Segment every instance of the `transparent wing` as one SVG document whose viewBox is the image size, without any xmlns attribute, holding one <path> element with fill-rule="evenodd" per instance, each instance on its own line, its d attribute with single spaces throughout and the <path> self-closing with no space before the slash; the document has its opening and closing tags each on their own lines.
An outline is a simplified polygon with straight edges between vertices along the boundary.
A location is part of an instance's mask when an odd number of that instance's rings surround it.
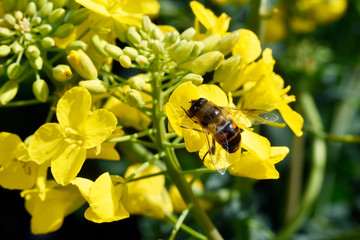
<svg viewBox="0 0 360 240">
<path fill-rule="evenodd" d="M 277 121 L 279 118 L 275 113 L 263 110 L 257 109 L 243 109 L 232 107 L 220 107 L 230 116 L 234 119 L 247 119 L 251 121 L 252 125 L 257 125 L 264 124 Z"/>
<path fill-rule="evenodd" d="M 207 163 L 211 162 L 215 169 L 222 175 L 224 175 L 228 166 L 229 155 L 228 148 L 228 143 L 226 139 L 226 135 L 224 133 L 224 145 L 222 146 L 218 143 L 215 140 L 209 132 L 204 128 L 203 129 L 204 133 L 206 137 L 206 140 L 208 148 L 207 152 L 202 156 L 203 161 L 206 166 L 210 165 Z"/>
</svg>

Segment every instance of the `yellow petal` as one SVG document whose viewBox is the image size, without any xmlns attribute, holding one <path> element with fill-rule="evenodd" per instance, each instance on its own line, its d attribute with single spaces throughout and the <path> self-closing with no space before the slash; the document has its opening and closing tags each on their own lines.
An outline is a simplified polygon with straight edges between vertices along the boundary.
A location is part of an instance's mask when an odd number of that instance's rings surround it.
<svg viewBox="0 0 360 240">
<path fill-rule="evenodd" d="M 271 147 L 271 160 L 273 164 L 275 164 L 281 161 L 286 157 L 289 152 L 290 151 L 288 147 Z"/>
<path fill-rule="evenodd" d="M 205 134 L 197 131 L 195 130 L 183 128 L 183 134 L 185 142 L 185 146 L 188 152 L 194 152 L 198 151 L 204 146 L 205 142 Z M 190 125 L 188 124 L 184 124 L 184 126 L 200 130 L 202 130 L 200 126 L 201 125 L 195 124 Z"/>
<path fill-rule="evenodd" d="M 69 144 L 64 142 L 59 148 L 58 153 L 54 157 L 51 163 L 51 171 L 56 182 L 62 185 L 66 185 L 67 184 L 76 177 L 80 170 L 85 160 L 86 156 L 86 149 L 79 146 L 75 144 Z"/>
<path fill-rule="evenodd" d="M 196 1 L 191 1 L 190 4 L 190 6 L 195 16 L 199 21 L 207 30 L 211 29 L 215 24 L 216 20 L 216 16 L 215 15 L 210 9 L 206 9 L 202 4 Z"/>
<path fill-rule="evenodd" d="M 29 154 L 31 159 L 40 165 L 44 163 L 54 157 L 58 150 L 58 146 L 61 144 L 62 140 L 61 135 L 62 137 L 62 129 L 58 123 L 46 123 L 39 128 L 34 134 L 28 148 Z"/>
<path fill-rule="evenodd" d="M 19 146 L 19 145 L 23 144 L 20 138 L 15 134 L 10 133 L 6 132 L 1 132 L 0 135 L 0 151 L 1 155 L 0 160 L 0 171 L 5 168 L 12 163 L 13 158 L 16 156 Z"/>
<path fill-rule="evenodd" d="M 83 147 L 87 149 L 94 147 L 100 144 L 108 138 L 115 129 L 117 124 L 117 120 L 113 113 L 105 109 L 99 109 L 89 114 L 85 121 L 84 121 L 80 127 L 80 131 L 81 131 L 84 143 L 83 142 Z"/>
<path fill-rule="evenodd" d="M 28 162 L 26 163 L 15 160 L 13 160 L 4 170 L 0 171 L 0 184 L 3 188 L 12 189 L 29 189 L 34 186 L 36 180 L 38 167 L 39 167 L 36 163 L 32 162 Z"/>
<path fill-rule="evenodd" d="M 260 56 L 261 52 L 262 51 L 260 42 L 256 34 L 249 30 L 245 29 L 241 29 L 237 31 L 240 33 L 240 38 L 236 45 L 235 46 L 232 51 L 233 55 L 239 55 L 241 56 L 243 60 L 243 64 L 247 64 L 254 61 L 255 60 Z"/>
<path fill-rule="evenodd" d="M 90 200 L 90 187 L 91 187 L 93 183 L 94 182 L 90 180 L 85 178 L 78 177 L 71 181 L 72 184 L 77 186 L 81 194 L 85 199 L 85 200 L 89 202 Z"/>
<path fill-rule="evenodd" d="M 199 86 L 198 89 L 200 96 L 201 97 L 205 98 L 210 101 L 220 106 L 228 106 L 228 101 L 226 93 L 220 88 L 218 86 L 209 84 L 203 84 Z"/>
<path fill-rule="evenodd" d="M 241 133 L 242 139 L 242 147 L 250 152 L 254 155 L 261 159 L 266 160 L 264 159 L 269 159 L 271 151 L 270 143 L 268 139 L 258 134 L 251 131 L 245 130 Z"/>
<path fill-rule="evenodd" d="M 96 147 L 87 150 L 86 158 L 89 159 L 95 159 L 114 160 L 120 160 L 120 156 L 116 149 L 115 148 L 116 143 L 102 143 L 100 147 L 100 152 L 98 153 L 95 151 Z"/>
<path fill-rule="evenodd" d="M 75 0 L 77 3 L 92 11 L 93 11 L 104 16 L 110 17 L 111 16 L 108 10 L 109 5 L 105 3 L 108 1 L 86 0 Z"/>
<path fill-rule="evenodd" d="M 300 114 L 293 110 L 286 104 L 282 102 L 278 103 L 277 107 L 286 123 L 295 134 L 295 135 L 299 137 L 303 135 L 302 129 L 304 120 Z"/>
<path fill-rule="evenodd" d="M 57 105 L 56 113 L 58 121 L 63 128 L 72 128 L 78 130 L 80 126 L 85 119 L 89 112 L 91 105 L 91 96 L 89 92 L 84 88 L 78 87 L 74 87 L 67 91 L 60 99 Z"/>
</svg>

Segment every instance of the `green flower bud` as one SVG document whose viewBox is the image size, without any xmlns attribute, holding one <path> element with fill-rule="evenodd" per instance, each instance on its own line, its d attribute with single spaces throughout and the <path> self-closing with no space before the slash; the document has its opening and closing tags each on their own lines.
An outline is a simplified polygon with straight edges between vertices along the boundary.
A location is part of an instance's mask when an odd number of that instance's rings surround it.
<svg viewBox="0 0 360 240">
<path fill-rule="evenodd" d="M 11 50 L 11 48 L 7 45 L 0 45 L 0 57 L 5 57 L 10 54 Z"/>
<path fill-rule="evenodd" d="M 203 40 L 201 41 L 203 42 L 205 46 L 204 45 L 203 53 L 205 53 L 213 50 L 218 43 L 221 39 L 221 35 L 219 34 L 214 34 L 209 36 Z"/>
<path fill-rule="evenodd" d="M 136 49 L 131 47 L 125 47 L 123 50 L 124 54 L 128 56 L 133 60 L 135 60 L 138 55 L 139 55 Z"/>
<path fill-rule="evenodd" d="M 233 32 L 223 37 L 214 48 L 214 50 L 216 50 L 222 52 L 225 56 L 229 54 L 232 50 L 238 41 L 240 37 L 240 33 L 236 31 L 237 32 Z"/>
<path fill-rule="evenodd" d="M 79 82 L 79 86 L 83 87 L 89 90 L 90 93 L 95 94 L 99 94 L 106 93 L 108 89 L 108 85 L 104 82 L 100 80 L 96 79 L 97 80 L 87 80 L 81 81 Z"/>
<path fill-rule="evenodd" d="M 194 42 L 194 46 L 192 51 L 190 55 L 190 58 L 194 58 L 200 55 L 202 51 L 203 47 L 204 49 L 204 44 L 201 42 Z"/>
<path fill-rule="evenodd" d="M 84 52 L 88 49 L 88 45 L 84 42 L 80 40 L 75 40 L 77 41 L 74 41 L 68 44 L 66 48 L 65 49 L 66 53 L 69 54 L 71 50 L 78 50 L 80 49 L 84 51 Z"/>
<path fill-rule="evenodd" d="M 153 39 L 157 39 L 161 41 L 164 39 L 164 35 L 160 29 L 156 26 L 151 30 L 150 35 L 150 37 Z"/>
<path fill-rule="evenodd" d="M 119 59 L 120 65 L 125 68 L 130 68 L 132 63 L 131 60 L 131 58 L 129 56 L 125 55 L 121 55 Z"/>
<path fill-rule="evenodd" d="M 30 16 L 32 16 L 37 12 L 37 8 L 35 3 L 33 2 L 29 2 L 26 9 L 26 14 Z"/>
<path fill-rule="evenodd" d="M 7 38 L 9 38 L 13 36 L 14 34 L 15 36 L 15 32 L 8 29 L 9 28 L 0 27 L 0 37 Z"/>
<path fill-rule="evenodd" d="M 115 59 L 119 59 L 120 56 L 123 55 L 123 52 L 121 48 L 115 45 L 109 44 L 107 44 L 104 49 L 105 49 L 106 53 L 110 56 Z"/>
<path fill-rule="evenodd" d="M 54 3 L 54 9 L 59 8 L 63 8 L 67 3 L 68 5 L 68 0 L 56 0 L 52 2 Z"/>
<path fill-rule="evenodd" d="M 135 60 L 140 66 L 141 66 L 149 64 L 149 61 L 147 57 L 146 59 L 146 57 L 142 55 L 138 55 Z"/>
<path fill-rule="evenodd" d="M 142 77 L 138 75 L 132 77 L 128 79 L 129 83 L 129 86 L 133 89 L 140 91 L 144 89 L 146 85 L 145 79 Z"/>
<path fill-rule="evenodd" d="M 34 59 L 29 59 L 29 61 L 32 67 L 38 70 L 41 70 L 43 66 L 43 61 L 42 57 L 38 56 L 40 57 L 38 57 Z"/>
<path fill-rule="evenodd" d="M 49 37 L 46 37 L 42 39 L 41 42 L 41 46 L 46 49 L 50 48 L 55 46 L 55 42 L 53 38 Z"/>
<path fill-rule="evenodd" d="M 71 23 L 76 26 L 77 25 L 81 24 L 84 20 L 88 18 L 89 14 L 89 11 L 85 8 L 80 8 L 71 13 L 67 19 L 67 22 L 70 23 Z"/>
<path fill-rule="evenodd" d="M 45 36 L 52 31 L 52 29 L 51 25 L 47 24 L 43 24 L 36 28 L 36 30 L 42 35 L 40 36 Z"/>
<path fill-rule="evenodd" d="M 61 23 L 64 19 L 65 18 L 66 10 L 62 8 L 58 8 L 54 10 L 53 10 L 48 17 L 48 20 L 50 24 L 57 24 Z"/>
<path fill-rule="evenodd" d="M 142 101 L 142 97 L 139 91 L 138 91 L 134 89 L 131 89 L 126 92 L 126 100 L 128 105 L 135 107 L 140 107 L 144 105 L 144 102 Z"/>
<path fill-rule="evenodd" d="M 181 40 L 182 39 L 184 39 L 189 41 L 192 40 L 192 39 L 195 35 L 196 34 L 196 30 L 192 27 L 191 27 L 187 29 L 180 35 Z"/>
<path fill-rule="evenodd" d="M 154 27 L 154 24 L 152 23 L 150 18 L 146 15 L 144 15 L 142 19 L 142 30 L 147 33 L 150 33 Z"/>
<path fill-rule="evenodd" d="M 39 13 L 41 18 L 45 18 L 46 17 L 52 12 L 53 8 L 53 3 L 51 2 L 47 2 L 47 3 L 43 5 L 40 9 Z"/>
<path fill-rule="evenodd" d="M 180 38 L 180 34 L 176 31 L 170 33 L 167 33 L 165 36 L 164 43 L 168 46 L 170 46 L 178 42 Z"/>
<path fill-rule="evenodd" d="M 8 14 L 8 13 L 4 15 L 4 19 L 9 25 L 14 26 L 16 24 L 16 20 L 14 16 L 12 14 Z"/>
<path fill-rule="evenodd" d="M 12 80 L 16 78 L 20 75 L 21 71 L 21 65 L 17 63 L 12 63 L 8 66 L 7 70 L 7 74 L 8 78 Z"/>
<path fill-rule="evenodd" d="M 195 85 L 200 85 L 203 81 L 203 77 L 201 75 L 192 73 L 190 73 L 188 74 L 181 79 L 181 82 L 186 82 L 190 81 Z"/>
<path fill-rule="evenodd" d="M 70 66 L 61 64 L 58 65 L 52 69 L 52 73 L 54 78 L 58 81 L 66 81 L 71 79 L 72 77 L 72 72 Z"/>
<path fill-rule="evenodd" d="M 37 16 L 34 16 L 30 21 L 30 22 L 32 26 L 38 26 L 41 22 L 42 20 L 43 19 Z M 37 30 L 39 32 L 36 28 L 32 30 Z"/>
<path fill-rule="evenodd" d="M 18 41 L 16 41 L 11 44 L 11 49 L 14 54 L 19 54 L 22 50 L 23 52 L 23 47 L 20 45 Z"/>
<path fill-rule="evenodd" d="M 27 58 L 31 58 L 34 59 L 40 56 L 40 51 L 38 47 L 34 45 L 29 45 L 31 46 L 28 46 L 25 53 L 27 57 Z"/>
<path fill-rule="evenodd" d="M 105 50 L 105 46 L 108 44 L 107 41 L 106 41 L 102 39 L 97 35 L 93 35 L 91 38 L 91 42 L 93 46 L 98 53 L 104 57 L 108 57 L 108 55 L 106 51 Z"/>
<path fill-rule="evenodd" d="M 189 59 L 194 47 L 194 42 L 187 42 L 186 40 L 182 40 L 174 46 L 173 50 L 170 53 L 172 59 L 177 63 L 181 63 L 186 61 L 189 60 Z"/>
<path fill-rule="evenodd" d="M 56 29 L 54 34 L 55 36 L 60 38 L 64 38 L 71 34 L 72 33 L 74 29 L 74 25 L 70 23 L 66 23 L 62 25 L 61 25 Z"/>
<path fill-rule="evenodd" d="M 129 27 L 129 28 L 127 32 L 127 37 L 128 41 L 129 41 L 134 44 L 139 44 L 141 42 L 142 38 L 140 34 L 139 34 L 134 26 L 133 26 Z"/>
<path fill-rule="evenodd" d="M 17 82 L 10 80 L 11 81 L 7 81 L 0 89 L 0 103 L 1 105 L 5 105 L 13 99 L 16 95 L 18 91 L 19 85 Z"/>
<path fill-rule="evenodd" d="M 154 40 L 153 44 L 152 45 L 152 49 L 154 53 L 154 54 L 158 55 L 162 55 L 160 54 L 164 53 L 164 47 L 161 41 L 157 40 Z"/>
<path fill-rule="evenodd" d="M 34 80 L 32 87 L 33 93 L 37 100 L 38 100 L 41 102 L 46 102 L 49 95 L 49 89 L 47 84 L 45 80 L 40 79 L 35 81 Z"/>
<path fill-rule="evenodd" d="M 79 49 L 80 50 L 71 50 L 68 56 L 67 55 L 67 59 L 71 66 L 82 78 L 87 79 L 97 79 L 98 75 L 97 69 L 87 54 L 83 51 Z"/>
<path fill-rule="evenodd" d="M 238 55 L 235 55 L 225 60 L 217 70 L 215 71 L 214 76 L 214 80 L 217 82 L 224 82 L 231 81 L 231 79 L 234 79 L 234 74 L 236 74 L 240 72 L 242 68 L 241 66 L 242 58 L 242 57 Z"/>
<path fill-rule="evenodd" d="M 218 51 L 212 51 L 201 55 L 193 61 L 190 65 L 190 70 L 194 73 L 201 75 L 203 75 L 207 72 L 213 71 L 213 70 L 217 69 L 224 60 L 224 55 Z"/>
</svg>

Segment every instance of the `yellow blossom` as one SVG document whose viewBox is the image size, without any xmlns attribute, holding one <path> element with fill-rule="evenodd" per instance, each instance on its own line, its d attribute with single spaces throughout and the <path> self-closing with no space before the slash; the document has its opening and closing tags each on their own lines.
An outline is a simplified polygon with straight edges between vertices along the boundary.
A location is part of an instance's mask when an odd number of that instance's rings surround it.
<svg viewBox="0 0 360 240">
<path fill-rule="evenodd" d="M 254 61 L 255 60 L 260 56 L 261 52 L 261 45 L 259 40 L 255 33 L 249 30 L 245 29 L 241 29 L 237 31 L 240 33 L 240 38 L 239 40 L 233 49 L 232 54 L 235 55 L 240 55 L 242 58 L 243 64 L 247 64 Z"/>
<path fill-rule="evenodd" d="M 5 132 L 0 132 L 0 151 L 1 155 L 0 160 L 0 184 L 3 188 L 12 189 L 29 189 L 35 184 L 38 166 L 35 162 L 31 161 L 27 151 L 27 147 L 16 134 Z"/>
<path fill-rule="evenodd" d="M 116 127 L 117 121 L 116 117 L 110 112 L 104 109 L 99 109 L 89 113 L 91 105 L 91 98 L 90 94 L 85 88 L 75 87 L 65 93 L 57 104 L 56 113 L 59 123 L 47 123 L 41 126 L 35 133 L 29 145 L 29 154 L 32 160 L 39 164 L 42 164 L 47 161 L 51 161 L 51 171 L 56 181 L 60 184 L 65 185 L 75 178 L 84 163 L 86 156 L 86 150 L 99 145 L 110 136 Z"/>
<path fill-rule="evenodd" d="M 164 219 L 166 214 L 173 213 L 173 207 L 171 203 L 170 197 L 165 187 L 165 175 L 159 175 L 139 180 L 132 181 L 128 183 L 128 201 L 127 208 L 130 214 L 142 214 L 153 218 L 160 219 Z M 155 165 L 151 165 L 148 167 L 139 174 L 135 176 L 135 178 L 144 176 L 160 172 L 162 170 Z M 134 164 L 129 167 L 125 173 L 125 177 L 130 176 L 135 170 L 141 166 L 141 164 Z"/>
<path fill-rule="evenodd" d="M 41 194 L 38 189 L 25 190 L 20 194 L 25 200 L 25 207 L 31 216 L 31 232 L 34 234 L 43 234 L 56 231 L 61 227 L 65 217 L 73 212 L 83 205 L 85 201 L 79 192 L 77 188 L 71 185 L 65 186 L 61 186 L 52 180 L 46 182 L 44 199 L 42 199 Z"/>
<path fill-rule="evenodd" d="M 86 219 L 98 223 L 117 221 L 126 218 L 130 216 L 128 211 L 124 207 L 126 203 L 127 197 L 127 186 L 123 178 L 119 176 L 110 175 L 107 171 L 100 176 L 94 182 L 88 179 L 83 178 L 79 178 L 79 177 L 72 181 L 72 184 L 76 185 L 79 189 L 81 194 L 86 200 L 89 204 L 89 208 L 86 210 L 84 215 Z"/>
</svg>

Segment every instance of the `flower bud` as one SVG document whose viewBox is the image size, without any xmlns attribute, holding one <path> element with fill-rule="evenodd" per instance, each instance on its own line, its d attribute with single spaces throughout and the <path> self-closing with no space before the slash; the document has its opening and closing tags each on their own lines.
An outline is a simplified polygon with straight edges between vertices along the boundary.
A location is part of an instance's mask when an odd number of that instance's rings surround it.
<svg viewBox="0 0 360 240">
<path fill-rule="evenodd" d="M 23 51 L 23 46 L 20 45 L 18 41 L 16 41 L 11 44 L 11 49 L 14 54 L 18 54 Z"/>
<path fill-rule="evenodd" d="M 53 38 L 49 37 L 46 37 L 42 39 L 41 42 L 41 46 L 46 49 L 50 48 L 55 46 L 55 42 Z"/>
<path fill-rule="evenodd" d="M 10 54 L 11 50 L 11 48 L 7 45 L 0 45 L 0 57 L 5 57 Z"/>
<path fill-rule="evenodd" d="M 40 56 L 40 51 L 38 47 L 34 45 L 29 45 L 31 46 L 28 46 L 25 53 L 27 57 L 27 58 L 31 58 L 34 59 Z"/>
<path fill-rule="evenodd" d="M 52 31 L 52 29 L 51 25 L 47 24 L 43 24 L 37 28 L 35 29 L 42 35 L 40 36 L 45 36 Z"/>
<path fill-rule="evenodd" d="M 60 38 L 64 38 L 71 34 L 72 33 L 74 29 L 74 25 L 70 23 L 66 23 L 62 25 L 61 25 L 56 29 L 54 34 L 55 36 Z"/>
<path fill-rule="evenodd" d="M 191 27 L 187 29 L 180 35 L 181 40 L 182 39 L 184 39 L 189 41 L 192 40 L 192 39 L 195 35 L 196 34 L 196 30 L 192 27 Z"/>
<path fill-rule="evenodd" d="M 132 63 L 130 57 L 126 55 L 121 55 L 119 59 L 120 65 L 125 68 L 130 68 Z"/>
<path fill-rule="evenodd" d="M 70 64 L 74 69 L 82 78 L 87 79 L 97 79 L 98 75 L 97 70 L 95 66 L 89 57 L 84 51 L 80 50 L 71 50 L 68 56 L 67 55 L 67 59 Z"/>
<path fill-rule="evenodd" d="M 232 32 L 222 38 L 215 47 L 214 50 L 216 50 L 222 52 L 225 56 L 229 54 L 232 50 L 236 44 L 239 40 L 240 36 L 240 33 L 236 31 L 237 32 Z"/>
<path fill-rule="evenodd" d="M 170 46 L 178 42 L 180 38 L 180 34 L 176 31 L 173 32 L 169 33 L 168 32 L 165 36 L 165 37 L 164 41 L 167 46 Z"/>
<path fill-rule="evenodd" d="M 203 77 L 201 75 L 192 73 L 190 73 L 188 74 L 181 79 L 181 82 L 187 82 L 191 81 L 194 85 L 200 85 L 203 81 Z"/>
<path fill-rule="evenodd" d="M 213 70 L 217 69 L 224 60 L 224 55 L 218 51 L 212 51 L 201 55 L 193 61 L 190 65 L 190 70 L 194 73 L 201 75 L 203 75 L 207 72 L 213 71 Z"/>
<path fill-rule="evenodd" d="M 10 26 L 14 26 L 16 24 L 16 20 L 14 16 L 12 14 L 8 14 L 8 13 L 4 15 L 4 19 Z"/>
<path fill-rule="evenodd" d="M 151 31 L 154 27 L 153 23 L 152 23 L 150 18 L 146 15 L 144 15 L 142 19 L 142 30 L 147 33 L 150 33 Z"/>
<path fill-rule="evenodd" d="M 144 102 L 142 101 L 142 97 L 139 91 L 138 91 L 134 89 L 131 89 L 126 92 L 126 100 L 128 105 L 135 107 L 139 107 L 144 105 Z"/>
<path fill-rule="evenodd" d="M 62 8 L 67 4 L 68 0 L 55 0 L 57 1 L 53 1 L 54 5 L 54 9 L 58 8 Z"/>
<path fill-rule="evenodd" d="M 91 38 L 91 42 L 96 51 L 102 56 L 104 57 L 108 57 L 108 55 L 106 51 L 105 52 L 105 47 L 108 43 L 104 40 L 99 37 L 99 36 L 95 34 Z"/>
<path fill-rule="evenodd" d="M 64 19 L 65 18 L 66 10 L 62 8 L 58 8 L 54 10 L 53 10 L 48 17 L 48 20 L 50 24 L 57 24 L 61 23 Z"/>
<path fill-rule="evenodd" d="M 138 55 L 139 55 L 136 49 L 131 47 L 125 47 L 123 50 L 124 54 L 130 57 L 132 59 L 130 60 L 135 60 Z"/>
<path fill-rule="evenodd" d="M 134 26 L 133 26 L 129 27 L 129 28 L 127 32 L 127 37 L 128 41 L 129 41 L 134 44 L 139 44 L 141 42 L 142 38 L 140 34 L 139 34 Z"/>
<path fill-rule="evenodd" d="M 111 44 L 107 44 L 104 49 L 108 55 L 112 57 L 114 59 L 119 59 L 120 56 L 123 55 L 123 52 L 121 48 L 115 45 Z"/>
<path fill-rule="evenodd" d="M 163 40 L 164 36 L 164 35 L 160 29 L 156 26 L 151 30 L 150 35 L 152 39 L 154 39 Z"/>
<path fill-rule="evenodd" d="M 170 53 L 171 54 L 171 58 L 177 63 L 185 62 L 185 61 L 189 60 L 191 52 L 193 51 L 194 46 L 194 42 L 188 42 L 184 40 L 182 40 L 182 41 L 176 44 L 173 49 Z"/>
<path fill-rule="evenodd" d="M 30 21 L 31 25 L 34 26 L 38 26 L 41 22 L 42 20 L 43 19 L 37 16 L 34 16 Z M 37 28 L 33 29 L 33 30 L 37 30 L 35 29 Z"/>
<path fill-rule="evenodd" d="M 9 28 L 0 27 L 0 37 L 7 38 L 9 38 L 15 34 L 15 32 L 8 29 Z"/>
<path fill-rule="evenodd" d="M 1 105 L 5 105 L 13 99 L 16 95 L 18 91 L 19 85 L 18 83 L 12 80 L 8 81 L 0 88 L 0 103 Z"/>
<path fill-rule="evenodd" d="M 164 53 L 164 47 L 161 41 L 157 40 L 154 40 L 154 41 L 152 45 L 152 49 L 154 54 L 158 55 L 162 55 L 160 54 Z"/>
<path fill-rule="evenodd" d="M 66 81 L 71 79 L 72 77 L 72 72 L 70 66 L 61 64 L 58 65 L 52 69 L 52 73 L 54 78 L 58 81 Z"/>
<path fill-rule="evenodd" d="M 81 24 L 84 20 L 88 18 L 89 14 L 89 11 L 85 8 L 81 8 L 72 12 L 67 19 L 67 22 L 70 23 L 71 23 L 76 26 L 77 25 Z"/>
<path fill-rule="evenodd" d="M 49 95 L 49 89 L 47 83 L 43 79 L 39 79 L 35 81 L 34 80 L 32 87 L 33 93 L 37 100 L 44 103 L 45 102 L 46 102 Z"/>
<path fill-rule="evenodd" d="M 84 52 L 88 49 L 88 45 L 84 42 L 80 40 L 76 40 L 70 43 L 66 46 L 65 51 L 68 55 L 69 54 L 71 50 L 78 50 L 80 49 L 84 51 Z"/>
<path fill-rule="evenodd" d="M 201 42 L 194 42 L 194 46 L 192 52 L 190 54 L 190 58 L 194 58 L 200 55 L 202 51 L 203 47 L 204 49 L 204 44 Z"/>
<path fill-rule="evenodd" d="M 35 2 L 39 8 L 40 8 L 45 5 L 48 1 L 49 0 L 35 0 Z"/>
<path fill-rule="evenodd" d="M 7 71 L 7 75 L 10 80 L 11 78 L 11 80 L 16 78 L 20 75 L 21 71 L 21 65 L 17 63 L 12 63 L 8 66 Z"/>
<path fill-rule="evenodd" d="M 149 64 L 149 61 L 147 57 L 146 59 L 146 57 L 142 55 L 138 55 L 135 60 L 140 66 L 141 66 Z"/>
<path fill-rule="evenodd" d="M 217 70 L 215 71 L 214 76 L 214 80 L 217 82 L 226 82 L 232 80 L 230 79 L 234 79 L 234 74 L 240 70 L 241 70 L 241 67 L 242 57 L 238 55 L 235 55 L 225 60 Z"/>
<path fill-rule="evenodd" d="M 80 81 L 78 86 L 86 88 L 90 93 L 95 94 L 99 94 L 106 93 L 108 89 L 108 85 L 104 82 L 98 79 L 94 79 L 96 80 L 88 80 Z"/>
<path fill-rule="evenodd" d="M 53 8 L 53 4 L 52 2 L 48 2 L 44 4 L 40 9 L 39 13 L 41 18 L 45 18 L 46 17 L 52 12 Z"/>
<path fill-rule="evenodd" d="M 36 13 L 37 9 L 36 4 L 33 2 L 29 2 L 26 9 L 26 14 L 30 16 L 32 16 Z"/>
<path fill-rule="evenodd" d="M 29 59 L 29 61 L 32 67 L 38 70 L 41 70 L 43 65 L 43 61 L 42 57 L 38 56 L 40 57 L 38 57 L 34 59 Z"/>
<path fill-rule="evenodd" d="M 221 35 L 219 34 L 214 34 L 209 36 L 203 40 L 201 41 L 203 42 L 205 46 L 204 45 L 203 53 L 208 52 L 214 50 L 215 47 L 221 39 Z"/>
<path fill-rule="evenodd" d="M 128 79 L 129 83 L 129 86 L 133 89 L 140 91 L 144 89 L 146 85 L 145 79 L 140 75 L 137 75 L 132 77 Z"/>
</svg>

